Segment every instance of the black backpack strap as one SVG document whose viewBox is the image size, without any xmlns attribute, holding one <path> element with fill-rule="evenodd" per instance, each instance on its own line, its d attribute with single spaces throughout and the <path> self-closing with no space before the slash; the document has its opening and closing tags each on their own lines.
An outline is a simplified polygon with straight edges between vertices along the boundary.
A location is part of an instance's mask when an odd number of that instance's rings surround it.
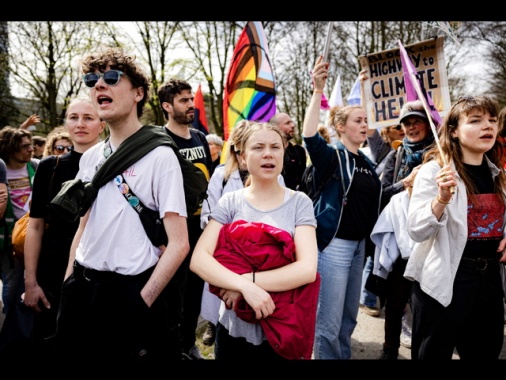
<svg viewBox="0 0 506 380">
<path fill-rule="evenodd" d="M 142 224 L 148 237 L 154 246 L 160 247 L 161 246 L 166 246 L 168 242 L 167 235 L 163 224 L 163 220 L 161 220 L 157 211 L 147 208 L 142 202 L 133 192 L 126 182 L 122 174 L 120 174 L 122 181 L 118 186 L 120 193 L 124 196 L 126 200 L 139 215 Z M 127 186 L 120 186 L 124 184 Z M 162 235 L 162 229 L 164 233 Z"/>
<path fill-rule="evenodd" d="M 332 159 L 324 176 L 321 180 L 319 184 L 316 188 L 313 196 L 313 200 L 316 200 L 319 196 L 321 192 L 328 184 L 333 178 L 339 181 L 339 176 L 336 175 L 336 172 L 341 163 L 340 155 L 339 154 L 339 150 L 332 144 L 331 146 L 333 147 L 336 153 L 336 157 Z M 343 182 L 343 188 L 344 186 L 344 181 L 340 181 Z"/>
<path fill-rule="evenodd" d="M 204 133 L 197 129 L 193 128 L 189 128 L 190 132 L 190 133 L 194 133 L 200 140 L 204 145 L 207 144 L 208 144 L 207 138 L 206 138 Z"/>
<path fill-rule="evenodd" d="M 119 147 L 115 150 L 94 175 L 92 182 L 93 187 L 98 189 L 117 175 L 121 173 L 128 168 L 153 149 L 161 145 L 170 145 L 176 150 L 179 150 L 173 139 L 159 127 L 150 125 L 145 125 L 135 133 L 122 142 Z"/>
</svg>

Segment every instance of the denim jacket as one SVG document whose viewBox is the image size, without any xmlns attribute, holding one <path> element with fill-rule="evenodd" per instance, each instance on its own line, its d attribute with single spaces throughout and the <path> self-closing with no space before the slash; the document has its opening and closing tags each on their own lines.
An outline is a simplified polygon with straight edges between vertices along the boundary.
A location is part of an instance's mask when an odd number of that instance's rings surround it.
<svg viewBox="0 0 506 380">
<path fill-rule="evenodd" d="M 335 160 L 339 160 L 335 174 L 328 184 L 322 190 L 319 198 L 314 203 L 314 209 L 317 222 L 317 229 L 316 229 L 318 249 L 321 252 L 326 248 L 335 236 L 339 227 L 343 210 L 343 207 L 346 203 L 347 195 L 353 178 L 355 167 L 355 161 L 350 153 L 343 144 L 339 141 L 332 145 L 326 143 L 326 141 L 317 132 L 314 136 L 308 137 L 303 137 L 304 142 L 312 163 L 315 168 L 315 180 L 318 182 L 322 180 L 325 175 L 333 175 L 328 173 L 328 168 L 334 166 Z M 370 167 L 374 179 L 377 183 L 379 188 L 381 189 L 381 183 L 374 169 L 374 165 L 370 159 L 359 150 L 358 154 L 363 157 Z M 371 230 L 379 214 L 379 204 L 381 195 L 381 191 L 378 194 L 376 214 L 376 219 L 371 222 Z M 335 154 L 337 149 L 339 157 Z"/>
</svg>

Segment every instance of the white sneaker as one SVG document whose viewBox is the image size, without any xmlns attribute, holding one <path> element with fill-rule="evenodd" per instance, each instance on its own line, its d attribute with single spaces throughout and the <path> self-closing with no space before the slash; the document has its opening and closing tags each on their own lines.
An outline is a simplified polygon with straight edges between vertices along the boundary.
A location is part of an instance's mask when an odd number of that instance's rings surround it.
<svg viewBox="0 0 506 380">
<path fill-rule="evenodd" d="M 404 314 L 402 321 L 402 328 L 400 338 L 400 344 L 405 347 L 407 348 L 411 348 L 412 331 L 410 326 Z"/>
<path fill-rule="evenodd" d="M 406 334 L 403 330 L 401 333 L 400 340 L 400 344 L 404 347 L 410 349 L 411 347 L 411 335 Z"/>
</svg>

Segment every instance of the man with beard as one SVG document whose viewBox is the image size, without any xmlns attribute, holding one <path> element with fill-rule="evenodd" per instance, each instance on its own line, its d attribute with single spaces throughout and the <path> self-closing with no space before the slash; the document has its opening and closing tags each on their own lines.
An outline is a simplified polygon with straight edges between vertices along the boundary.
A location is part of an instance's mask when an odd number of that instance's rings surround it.
<svg viewBox="0 0 506 380">
<path fill-rule="evenodd" d="M 165 118 L 169 120 L 163 129 L 171 136 L 179 148 L 181 154 L 191 161 L 206 174 L 208 181 L 213 166 L 209 145 L 204 134 L 200 131 L 191 127 L 195 114 L 194 97 L 191 85 L 185 81 L 172 78 L 158 88 L 158 96 Z M 190 246 L 190 252 L 176 274 L 167 287 L 167 294 L 170 299 L 169 304 L 179 308 L 173 312 L 177 319 L 169 322 L 180 332 L 182 348 L 182 359 L 203 359 L 196 344 L 195 331 L 197 327 L 200 310 L 201 300 L 204 281 L 194 273 L 189 270 L 189 263 L 195 246 L 202 232 L 200 225 L 200 218 L 201 208 L 192 216 L 188 216 L 187 222 Z"/>
<path fill-rule="evenodd" d="M 290 116 L 285 113 L 276 113 L 269 121 L 270 123 L 275 125 L 283 132 L 286 142 L 286 147 L 284 157 L 284 163 L 282 175 L 283 175 L 286 186 L 291 189 L 296 190 L 301 181 L 306 165 L 306 152 L 304 147 L 295 143 L 293 139 L 295 131 L 295 124 Z"/>
</svg>

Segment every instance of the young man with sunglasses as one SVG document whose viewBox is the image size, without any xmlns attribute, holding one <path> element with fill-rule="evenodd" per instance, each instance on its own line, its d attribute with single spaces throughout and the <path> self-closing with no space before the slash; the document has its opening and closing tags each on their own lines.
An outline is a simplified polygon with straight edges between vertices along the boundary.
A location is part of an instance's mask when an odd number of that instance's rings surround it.
<svg viewBox="0 0 506 380">
<path fill-rule="evenodd" d="M 57 332 L 57 342 L 62 362 L 82 360 L 87 363 L 104 364 L 113 369 L 115 364 L 125 369 L 140 363 L 151 364 L 180 359 L 179 344 L 168 328 L 167 301 L 162 292 L 188 253 L 189 248 L 186 221 L 186 207 L 181 169 L 173 149 L 168 146 L 158 146 L 122 173 L 126 183 L 147 207 L 158 210 L 168 235 L 168 246 L 163 250 L 154 246 L 147 236 L 138 214 L 122 194 L 122 187 L 112 180 L 99 189 L 95 201 L 82 219 L 73 241 L 62 290 Z M 84 58 L 81 64 L 84 83 L 89 89 L 90 98 L 101 119 L 107 123 L 110 131 L 109 137 L 83 153 L 77 178 L 86 182 L 91 180 L 97 169 L 124 141 L 142 128 L 140 119 L 149 96 L 149 79 L 134 57 L 116 48 L 107 48 Z"/>
<path fill-rule="evenodd" d="M 191 86 L 187 81 L 176 79 L 170 79 L 158 88 L 157 94 L 165 117 L 168 121 L 164 128 L 177 144 L 182 155 L 191 161 L 204 172 L 208 181 L 213 167 L 211 152 L 205 135 L 190 124 L 194 121 L 195 108 L 194 97 Z M 182 346 L 182 359 L 187 360 L 194 360 L 203 359 L 197 346 L 195 333 L 199 319 L 204 281 L 194 273 L 189 270 L 189 264 L 193 250 L 202 232 L 200 225 L 200 218 L 201 208 L 192 216 L 188 216 L 187 222 L 190 247 L 190 252 L 180 268 L 173 281 L 169 284 L 167 291 L 169 295 L 169 305 L 180 305 L 180 309 L 175 311 L 174 315 L 179 315 L 180 321 L 171 319 L 171 324 L 180 325 L 180 330 Z"/>
</svg>

